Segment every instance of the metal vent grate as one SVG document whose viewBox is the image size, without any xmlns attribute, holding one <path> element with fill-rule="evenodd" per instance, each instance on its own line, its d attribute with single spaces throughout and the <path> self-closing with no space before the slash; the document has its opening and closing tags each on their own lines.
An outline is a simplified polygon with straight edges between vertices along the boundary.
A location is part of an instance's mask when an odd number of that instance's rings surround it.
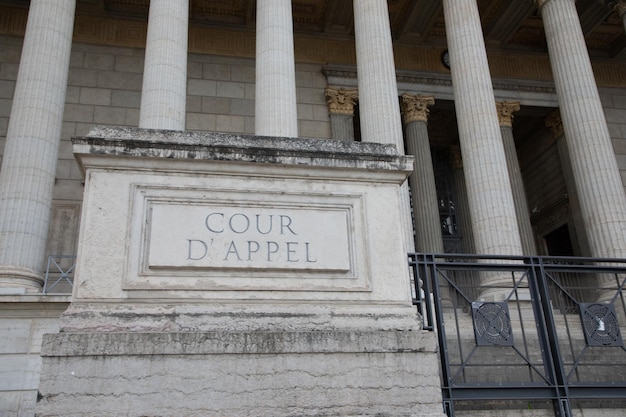
<svg viewBox="0 0 626 417">
<path fill-rule="evenodd" d="M 580 303 L 579 306 L 582 324 L 587 345 L 592 347 L 597 346 L 625 346 L 620 334 L 619 325 L 613 304 L 584 303 Z"/>
<path fill-rule="evenodd" d="M 508 304 L 504 302 L 473 302 L 472 306 L 473 320 L 476 343 L 479 346 L 514 346 L 514 343 L 508 307 Z"/>
</svg>

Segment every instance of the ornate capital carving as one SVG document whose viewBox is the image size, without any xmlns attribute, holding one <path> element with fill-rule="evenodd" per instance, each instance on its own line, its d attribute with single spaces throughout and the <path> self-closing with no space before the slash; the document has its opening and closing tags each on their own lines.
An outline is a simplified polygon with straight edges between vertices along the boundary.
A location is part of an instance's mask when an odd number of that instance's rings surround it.
<svg viewBox="0 0 626 417">
<path fill-rule="evenodd" d="M 505 126 L 512 127 L 513 113 L 520 110 L 520 102 L 502 101 L 504 102 L 496 102 L 496 107 L 498 115 L 500 125 Z"/>
<path fill-rule="evenodd" d="M 356 104 L 358 97 L 358 93 L 356 89 L 335 88 L 327 87 L 325 90 L 326 99 L 330 114 L 335 114 L 354 115 L 354 105 Z"/>
<path fill-rule="evenodd" d="M 564 133 L 563 124 L 559 111 L 555 109 L 555 111 L 549 114 L 546 119 L 545 124 L 552 132 L 554 137 L 557 138 L 561 137 Z"/>
<path fill-rule="evenodd" d="M 433 96 L 410 95 L 405 93 L 401 96 L 402 100 L 401 110 L 404 123 L 409 123 L 415 121 L 420 121 L 427 122 L 429 114 L 429 106 L 433 105 L 435 101 Z"/>
<path fill-rule="evenodd" d="M 450 145 L 449 147 L 450 157 L 450 161 L 453 169 L 458 170 L 463 169 L 463 164 L 461 152 L 460 147 L 457 145 Z"/>
</svg>

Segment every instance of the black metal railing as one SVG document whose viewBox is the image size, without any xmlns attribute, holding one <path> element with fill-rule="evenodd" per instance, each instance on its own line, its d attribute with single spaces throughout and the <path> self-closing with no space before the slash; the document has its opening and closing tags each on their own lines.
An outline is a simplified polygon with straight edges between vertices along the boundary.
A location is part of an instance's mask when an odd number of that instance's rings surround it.
<svg viewBox="0 0 626 417">
<path fill-rule="evenodd" d="M 442 371 L 442 390 L 445 409 L 449 416 L 454 416 L 455 409 L 530 408 L 552 408 L 556 416 L 571 417 L 573 408 L 626 407 L 626 353 L 620 328 L 626 323 L 626 303 L 623 295 L 626 282 L 626 259 L 610 259 L 555 257 L 516 257 L 445 254 L 409 254 L 409 261 L 415 280 L 415 303 L 423 317 L 424 329 L 438 331 Z"/>
</svg>

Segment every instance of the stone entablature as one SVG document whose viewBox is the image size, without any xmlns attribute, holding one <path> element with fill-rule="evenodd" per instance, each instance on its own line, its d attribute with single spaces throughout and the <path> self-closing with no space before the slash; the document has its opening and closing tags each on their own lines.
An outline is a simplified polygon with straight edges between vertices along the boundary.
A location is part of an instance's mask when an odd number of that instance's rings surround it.
<svg viewBox="0 0 626 417">
<path fill-rule="evenodd" d="M 144 48 L 146 39 L 147 23 L 142 21 L 115 19 L 84 15 L 77 15 L 73 41 L 105 45 Z M 254 32 L 229 30 L 224 28 L 208 27 L 192 24 L 189 29 L 189 52 L 253 58 L 255 54 L 255 39 Z M 331 39 L 295 33 L 294 38 L 296 47 L 295 54 L 296 61 L 323 64 L 330 62 L 345 65 L 352 65 L 356 63 L 356 55 L 353 41 L 348 39 Z M 543 55 L 502 54 L 496 51 L 489 56 L 492 77 L 513 78 L 541 81 L 548 81 L 553 78 L 548 57 Z M 428 46 L 417 46 L 413 44 L 400 43 L 393 46 L 397 70 L 422 71 L 444 74 L 450 74 L 442 65 L 440 58 L 444 48 Z M 609 87 L 623 87 L 626 83 L 626 63 L 612 62 L 594 62 L 594 72 L 599 85 Z M 25 28 L 28 9 L 13 7 L 0 7 L 0 33 L 22 36 Z M 298 45 L 308 45 L 299 49 Z"/>
</svg>

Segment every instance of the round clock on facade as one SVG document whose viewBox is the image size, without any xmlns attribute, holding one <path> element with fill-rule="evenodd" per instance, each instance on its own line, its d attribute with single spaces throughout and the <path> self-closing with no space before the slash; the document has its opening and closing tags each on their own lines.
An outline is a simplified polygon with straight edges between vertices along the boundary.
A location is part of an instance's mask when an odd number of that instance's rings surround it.
<svg viewBox="0 0 626 417">
<path fill-rule="evenodd" d="M 446 50 L 442 52 L 441 57 L 441 61 L 444 66 L 448 69 L 450 69 L 450 61 L 449 54 L 448 50 Z"/>
</svg>

